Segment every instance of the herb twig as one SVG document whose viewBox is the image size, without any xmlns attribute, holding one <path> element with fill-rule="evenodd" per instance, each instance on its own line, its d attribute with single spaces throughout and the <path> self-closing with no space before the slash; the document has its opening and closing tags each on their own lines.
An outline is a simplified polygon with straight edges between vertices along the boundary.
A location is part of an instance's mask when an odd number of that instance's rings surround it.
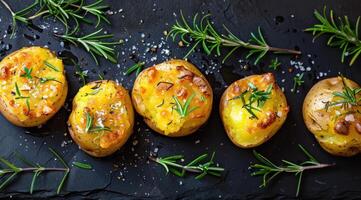
<svg viewBox="0 0 361 200">
<path fill-rule="evenodd" d="M 254 150 L 253 153 L 257 160 L 261 162 L 261 164 L 255 164 L 250 166 L 250 169 L 255 170 L 251 175 L 254 176 L 263 176 L 263 183 L 259 187 L 266 187 L 269 182 L 278 175 L 282 173 L 291 173 L 298 177 L 296 196 L 299 195 L 302 178 L 304 171 L 324 168 L 333 166 L 336 164 L 322 164 L 311 155 L 302 145 L 298 145 L 305 155 L 307 156 L 308 160 L 298 164 L 286 160 L 282 160 L 283 164 L 278 166 Z"/>
<path fill-rule="evenodd" d="M 278 60 L 277 56 L 275 59 L 272 59 L 270 64 L 269 67 L 270 68 L 274 70 L 277 70 L 278 68 L 281 64 L 282 63 Z"/>
<path fill-rule="evenodd" d="M 243 104 L 243 108 L 247 110 L 250 115 L 251 113 L 251 118 L 254 119 L 252 118 L 258 119 L 257 114 L 256 116 L 255 111 L 262 111 L 258 108 L 262 108 L 266 101 L 272 97 L 269 96 L 271 96 L 273 85 L 269 85 L 266 90 L 259 90 L 253 83 L 249 82 L 248 84 L 249 88 L 241 94 L 229 100 L 241 99 L 241 100 Z M 246 100 L 245 95 L 249 95 L 247 102 Z"/>
<path fill-rule="evenodd" d="M 285 54 L 301 54 L 301 52 L 294 50 L 271 47 L 265 40 L 262 33 L 259 27 L 257 33 L 251 33 L 251 37 L 248 42 L 242 40 L 238 37 L 233 34 L 229 29 L 224 26 L 224 27 L 228 35 L 221 34 L 216 31 L 212 24 L 210 20 L 208 20 L 209 15 L 205 15 L 199 19 L 197 13 L 193 18 L 193 20 L 191 24 L 187 22 L 182 12 L 180 12 L 181 20 L 176 22 L 171 28 L 169 34 L 174 40 L 179 35 L 182 42 L 189 45 L 193 40 L 194 44 L 186 55 L 185 57 L 187 57 L 194 51 L 197 46 L 201 45 L 204 51 L 209 55 L 214 51 L 217 56 L 221 55 L 220 47 L 228 47 L 232 49 L 227 53 L 222 62 L 223 62 L 235 51 L 240 48 L 244 48 L 249 50 L 246 58 L 251 58 L 249 57 L 255 56 L 255 65 L 269 52 Z"/>
<path fill-rule="evenodd" d="M 26 164 L 30 166 L 28 167 L 19 167 L 5 159 L 1 157 L 0 158 L 0 162 L 6 166 L 8 168 L 4 168 L 0 169 L 0 174 L 4 179 L 1 180 L 0 185 L 0 190 L 2 190 L 8 186 L 10 182 L 14 180 L 15 177 L 23 173 L 31 172 L 34 173 L 30 186 L 30 190 L 28 191 L 32 194 L 34 192 L 35 188 L 36 181 L 40 174 L 47 172 L 64 172 L 64 174 L 63 178 L 58 186 L 57 190 L 57 194 L 59 194 L 70 171 L 70 169 L 65 162 L 58 153 L 56 153 L 54 149 L 49 148 L 49 149 L 54 156 L 62 163 L 64 167 L 63 168 L 55 167 L 44 167 L 38 164 L 35 164 L 31 162 L 26 160 L 24 157 L 20 156 L 19 160 L 21 160 Z"/>
<path fill-rule="evenodd" d="M 182 118 L 186 117 L 188 114 L 199 108 L 198 106 L 196 107 L 191 108 L 189 107 L 192 100 L 195 96 L 195 94 L 192 94 L 191 96 L 187 98 L 186 102 L 182 105 L 182 104 L 176 96 L 173 96 L 173 98 L 175 102 L 175 108 L 174 108 Z"/>
<path fill-rule="evenodd" d="M 149 159 L 163 166 L 167 173 L 171 172 L 175 175 L 180 177 L 184 177 L 186 173 L 187 172 L 199 174 L 194 178 L 199 179 L 200 179 L 209 174 L 210 175 L 217 176 L 219 177 L 224 170 L 224 168 L 219 167 L 215 166 L 214 159 L 215 154 L 214 151 L 209 161 L 205 162 L 205 161 L 208 157 L 208 154 L 204 154 L 199 156 L 187 164 L 183 165 L 179 163 L 184 157 L 183 155 L 179 155 L 164 157 L 160 157 L 156 158 L 152 156 L 149 157 Z"/>
<path fill-rule="evenodd" d="M 101 35 L 102 29 L 100 29 L 96 31 L 87 35 L 81 36 L 77 36 L 73 34 L 55 35 L 58 37 L 70 42 L 71 43 L 77 46 L 79 45 L 83 47 L 88 52 L 91 54 L 97 65 L 99 64 L 96 56 L 100 56 L 114 63 L 117 63 L 115 50 L 113 46 L 115 45 L 119 45 L 120 44 L 119 40 L 118 42 L 110 42 L 104 41 L 104 39 L 108 39 L 113 37 L 113 35 L 111 34 L 107 34 Z"/>
<path fill-rule="evenodd" d="M 294 84 L 292 90 L 294 92 L 296 92 L 297 87 L 300 87 L 304 82 L 303 78 L 304 74 L 305 73 L 300 73 L 302 74 L 298 74 L 294 77 L 293 78 Z"/>
<path fill-rule="evenodd" d="M 324 7 L 323 14 L 319 13 L 316 9 L 314 12 L 315 17 L 319 22 L 319 24 L 316 24 L 309 28 L 305 29 L 305 31 L 309 31 L 313 33 L 315 39 L 321 35 L 328 34 L 329 36 L 327 43 L 328 46 L 335 47 L 342 49 L 341 60 L 342 64 L 344 62 L 346 57 L 350 57 L 351 59 L 349 63 L 350 67 L 354 63 L 361 53 L 361 41 L 359 37 L 359 30 L 360 16 L 358 17 L 354 26 L 352 26 L 347 16 L 339 17 L 335 20 L 332 8 L 327 15 L 327 9 L 328 8 Z"/>
<path fill-rule="evenodd" d="M 136 71 L 136 76 L 138 76 L 145 64 L 144 62 L 139 62 L 133 65 L 134 66 L 129 67 L 125 73 L 125 75 L 129 75 L 135 71 Z"/>
<path fill-rule="evenodd" d="M 361 97 L 357 97 L 358 94 L 361 93 L 361 88 L 351 88 L 347 85 L 344 77 L 342 76 L 341 75 L 343 86 L 344 88 L 342 92 L 333 92 L 333 96 L 338 98 L 339 99 L 333 102 L 327 102 L 325 105 L 325 107 L 326 111 L 329 107 L 334 106 L 340 105 L 344 108 L 349 108 L 349 107 L 361 105 Z"/>
</svg>

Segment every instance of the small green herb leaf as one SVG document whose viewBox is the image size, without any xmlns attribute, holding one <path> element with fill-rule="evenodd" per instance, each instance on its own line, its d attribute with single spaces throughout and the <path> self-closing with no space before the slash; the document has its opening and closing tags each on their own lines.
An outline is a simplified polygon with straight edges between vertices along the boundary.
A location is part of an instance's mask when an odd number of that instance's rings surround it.
<svg viewBox="0 0 361 200">
<path fill-rule="evenodd" d="M 92 168 L 93 167 L 89 164 L 80 162 L 74 161 L 72 164 L 77 167 L 82 169 L 91 170 Z"/>
<path fill-rule="evenodd" d="M 129 75 L 133 73 L 135 70 L 136 72 L 136 76 L 138 76 L 145 64 L 144 62 L 139 62 L 133 65 L 134 66 L 129 67 L 125 73 L 125 75 Z"/>
<path fill-rule="evenodd" d="M 47 61 L 44 61 L 45 66 L 57 72 L 59 72 L 59 70 L 53 65 Z"/>
<path fill-rule="evenodd" d="M 175 109 L 179 114 L 181 117 L 185 117 L 189 115 L 188 114 L 195 110 L 199 108 L 200 107 L 197 107 L 189 108 L 190 104 L 192 100 L 195 96 L 195 94 L 192 94 L 191 96 L 187 98 L 187 99 L 183 106 L 176 96 L 173 96 L 173 98 L 175 102 Z"/>
<path fill-rule="evenodd" d="M 26 77 L 24 78 L 32 79 L 31 73 L 33 69 L 32 68 L 30 69 L 24 66 L 24 68 L 23 69 L 25 73 L 20 76 L 22 77 Z"/>
</svg>

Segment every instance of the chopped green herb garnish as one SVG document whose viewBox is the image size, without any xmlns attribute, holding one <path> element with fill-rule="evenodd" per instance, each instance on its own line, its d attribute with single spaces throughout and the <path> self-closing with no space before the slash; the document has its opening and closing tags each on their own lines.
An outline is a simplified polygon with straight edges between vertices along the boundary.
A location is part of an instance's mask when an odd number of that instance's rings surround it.
<svg viewBox="0 0 361 200">
<path fill-rule="evenodd" d="M 59 83 L 62 84 L 62 83 L 54 78 L 50 77 L 41 77 L 40 79 L 40 83 L 45 83 L 49 81 L 54 81 Z"/>
<path fill-rule="evenodd" d="M 93 127 L 93 121 L 94 121 L 92 116 L 87 112 L 86 113 L 86 122 L 85 133 L 95 132 L 104 131 L 111 131 L 111 129 L 107 127 L 97 126 Z"/>
<path fill-rule="evenodd" d="M 267 89 L 264 91 L 258 90 L 258 89 L 253 83 L 249 82 L 248 84 L 249 88 L 241 94 L 229 100 L 240 99 L 242 99 L 241 100 L 243 104 L 243 108 L 247 110 L 250 115 L 251 113 L 251 118 L 253 118 L 258 119 L 258 118 L 255 113 L 255 111 L 256 111 L 260 112 L 261 110 L 259 108 L 263 107 L 266 101 L 271 98 L 270 96 L 272 92 L 273 85 L 269 85 Z M 245 96 L 249 93 L 249 97 L 247 101 L 246 102 Z M 256 106 L 252 105 L 256 103 Z"/>
<path fill-rule="evenodd" d="M 59 72 L 59 71 L 55 66 L 50 63 L 46 61 L 44 61 L 45 66 L 57 72 Z"/>
<path fill-rule="evenodd" d="M 195 94 L 193 94 L 188 98 L 187 99 L 183 106 L 176 96 L 173 96 L 174 102 L 175 100 L 175 109 L 179 114 L 181 117 L 185 117 L 190 113 L 195 110 L 199 108 L 197 105 L 197 107 L 189 108 L 190 104 L 192 100 L 195 96 Z"/>
<path fill-rule="evenodd" d="M 33 69 L 31 67 L 30 69 L 24 66 L 23 70 L 24 70 L 25 73 L 20 76 L 22 77 L 26 77 L 24 78 L 32 79 L 31 73 Z"/>
</svg>

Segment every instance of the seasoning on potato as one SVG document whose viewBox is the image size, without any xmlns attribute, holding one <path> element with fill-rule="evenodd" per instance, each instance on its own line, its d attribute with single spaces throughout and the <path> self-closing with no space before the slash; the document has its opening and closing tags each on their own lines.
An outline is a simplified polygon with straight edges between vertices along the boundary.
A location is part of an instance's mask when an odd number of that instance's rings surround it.
<svg viewBox="0 0 361 200">
<path fill-rule="evenodd" d="M 213 93 L 210 85 L 201 72 L 195 66 L 188 62 L 183 60 L 171 60 L 148 68 L 140 73 L 135 82 L 132 93 L 133 104 L 136 110 L 143 118 L 150 128 L 163 135 L 171 137 L 177 137 L 189 135 L 194 132 L 207 121 L 211 113 L 213 98 Z"/>
<path fill-rule="evenodd" d="M 127 90 L 113 81 L 107 80 L 90 82 L 81 88 L 74 98 L 73 101 L 73 107 L 68 122 L 68 128 L 72 138 L 79 145 L 82 150 L 91 155 L 97 157 L 104 157 L 113 153 L 122 147 L 132 133 L 134 122 L 134 113 L 130 97 Z"/>
<path fill-rule="evenodd" d="M 286 120 L 289 109 L 285 96 L 277 84 L 275 79 L 272 73 L 269 73 L 261 75 L 254 75 L 246 77 L 235 82 L 230 85 L 223 94 L 220 103 L 220 114 L 226 131 L 229 137 L 234 144 L 242 148 L 251 148 L 262 144 L 272 137 L 280 128 Z"/>
<path fill-rule="evenodd" d="M 359 85 L 351 80 L 341 77 L 335 77 L 321 80 L 311 88 L 306 97 L 303 104 L 303 117 L 308 130 L 313 133 L 320 144 L 326 151 L 334 155 L 343 156 L 352 156 L 361 152 L 361 89 Z"/>
<path fill-rule="evenodd" d="M 61 59 L 59 59 L 48 49 L 40 47 L 27 47 L 16 51 L 5 57 L 0 63 L 0 110 L 5 118 L 15 125 L 23 127 L 32 127 L 42 125 L 51 118 L 64 104 L 68 90 L 67 80 L 64 74 L 64 67 Z"/>
</svg>

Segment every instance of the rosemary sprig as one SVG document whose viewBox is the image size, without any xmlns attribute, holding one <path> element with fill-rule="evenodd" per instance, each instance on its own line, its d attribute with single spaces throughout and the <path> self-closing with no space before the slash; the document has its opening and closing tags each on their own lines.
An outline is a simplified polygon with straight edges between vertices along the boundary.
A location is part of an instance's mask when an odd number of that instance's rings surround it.
<svg viewBox="0 0 361 200">
<path fill-rule="evenodd" d="M 59 194 L 70 171 L 70 169 L 67 165 L 66 163 L 59 155 L 56 151 L 50 148 L 49 147 L 50 152 L 62 163 L 64 167 L 63 168 L 53 167 L 52 168 L 48 167 L 41 166 L 40 164 L 35 164 L 31 162 L 26 160 L 24 157 L 20 156 L 18 158 L 30 167 L 19 167 L 5 159 L 1 157 L 0 158 L 0 162 L 6 166 L 7 168 L 0 169 L 0 174 L 3 178 L 0 183 L 0 190 L 2 190 L 8 186 L 11 181 L 17 176 L 23 173 L 27 173 L 30 172 L 34 173 L 30 186 L 30 187 L 29 191 L 31 195 L 34 192 L 35 188 L 36 181 L 40 174 L 47 172 L 64 172 L 64 174 L 63 178 L 59 184 L 57 190 L 57 194 Z"/>
<path fill-rule="evenodd" d="M 332 8 L 329 12 L 329 18 L 328 16 L 326 6 L 325 6 L 322 14 L 315 10 L 314 14 L 316 18 L 319 22 L 319 24 L 316 24 L 309 28 L 305 29 L 305 31 L 309 31 L 313 33 L 315 39 L 321 35 L 328 34 L 329 36 L 327 43 L 328 46 L 335 47 L 342 49 L 341 60 L 342 64 L 344 62 L 346 57 L 350 57 L 351 59 L 349 63 L 350 67 L 354 63 L 361 53 L 361 41 L 359 37 L 359 30 L 360 16 L 358 17 L 354 26 L 352 26 L 347 16 L 339 17 L 337 22 L 334 18 L 334 14 Z"/>
<path fill-rule="evenodd" d="M 256 159 L 262 163 L 260 164 L 254 164 L 250 166 L 250 169 L 255 170 L 251 175 L 254 176 L 263 176 L 263 183 L 259 187 L 266 187 L 269 182 L 278 175 L 282 173 L 291 173 L 298 177 L 298 181 L 297 185 L 296 196 L 298 196 L 300 191 L 301 184 L 303 173 L 308 170 L 318 169 L 333 166 L 336 164 L 322 164 L 311 155 L 302 145 L 298 145 L 305 155 L 307 156 L 308 160 L 298 164 L 286 160 L 282 160 L 283 164 L 278 166 L 254 150 L 253 152 Z"/>
<path fill-rule="evenodd" d="M 31 73 L 33 69 L 31 67 L 30 69 L 25 66 L 24 67 L 23 69 L 25 73 L 20 76 L 23 77 L 24 77 L 28 79 L 32 79 Z"/>
<path fill-rule="evenodd" d="M 97 19 L 96 27 L 103 21 L 109 24 L 109 20 L 105 16 L 105 10 L 109 7 L 103 4 L 103 0 L 98 0 L 90 4 L 86 4 L 86 0 L 36 0 L 30 5 L 22 10 L 15 12 L 11 9 L 9 5 L 4 0 L 0 0 L 4 5 L 10 12 L 12 16 L 13 26 L 13 31 L 12 36 L 14 35 L 16 28 L 16 23 L 21 22 L 26 24 L 30 24 L 30 21 L 35 19 L 39 17 L 52 17 L 57 20 L 63 24 L 65 28 L 67 33 L 68 33 L 71 28 L 71 32 L 74 33 L 78 31 L 80 26 L 80 21 L 89 24 L 93 22 L 87 19 L 87 15 L 94 15 Z M 70 27 L 70 24 L 75 24 L 75 27 Z"/>
<path fill-rule="evenodd" d="M 113 37 L 113 35 L 111 34 L 103 34 L 105 35 L 99 34 L 103 31 L 100 29 L 96 31 L 87 35 L 81 36 L 76 36 L 73 34 L 56 35 L 56 36 L 65 40 L 68 41 L 76 46 L 80 45 L 81 46 L 88 52 L 91 54 L 97 65 L 99 64 L 97 59 L 96 56 L 100 56 L 114 63 L 117 63 L 115 50 L 113 46 L 115 45 L 119 45 L 120 44 L 119 40 L 118 42 L 108 42 L 104 41 L 104 39 L 108 39 Z"/>
<path fill-rule="evenodd" d="M 272 59 L 270 64 L 269 67 L 270 68 L 274 70 L 277 70 L 281 64 L 282 63 L 278 60 L 277 56 L 275 59 Z"/>
<path fill-rule="evenodd" d="M 297 74 L 294 78 L 293 76 L 294 84 L 292 90 L 294 93 L 296 90 L 296 88 L 301 86 L 304 82 L 303 78 L 304 74 L 305 73 L 300 73 L 302 74 Z"/>
<path fill-rule="evenodd" d="M 206 54 L 209 55 L 214 51 L 217 56 L 221 55 L 220 47 L 228 47 L 232 48 L 225 56 L 222 62 L 223 62 L 235 51 L 240 48 L 244 48 L 249 50 L 246 57 L 247 59 L 255 55 L 255 64 L 257 64 L 265 55 L 268 52 L 287 54 L 301 54 L 301 52 L 293 50 L 278 48 L 269 46 L 265 40 L 262 33 L 259 27 L 257 33 L 251 33 L 251 37 L 248 42 L 242 40 L 233 34 L 229 29 L 224 26 L 224 27 L 228 35 L 221 34 L 216 31 L 212 24 L 208 19 L 209 15 L 206 15 L 198 19 L 198 13 L 193 18 L 192 24 L 189 24 L 185 18 L 182 12 L 180 12 L 181 20 L 176 22 L 172 27 L 170 31 L 168 36 L 172 36 L 173 40 L 179 35 L 182 42 L 189 45 L 193 40 L 194 44 L 186 55 L 185 58 L 189 56 L 193 52 L 197 46 L 201 45 Z"/>
<path fill-rule="evenodd" d="M 262 108 L 266 101 L 271 98 L 270 96 L 272 92 L 273 85 L 269 85 L 266 90 L 259 90 L 253 83 L 249 82 L 248 84 L 249 88 L 241 94 L 229 100 L 241 99 L 241 100 L 243 104 L 243 108 L 247 110 L 250 115 L 251 113 L 251 119 L 256 118 L 254 119 L 258 119 L 257 114 L 256 116 L 255 111 L 261 111 L 260 108 Z M 246 101 L 245 95 L 249 94 L 248 100 Z"/>
<path fill-rule="evenodd" d="M 333 92 L 333 96 L 338 98 L 339 100 L 332 102 L 328 102 L 325 104 L 325 108 L 327 111 L 329 107 L 341 105 L 341 107 L 346 108 L 344 109 L 349 108 L 353 106 L 356 106 L 361 105 L 361 97 L 357 98 L 357 96 L 360 92 L 361 94 L 361 88 L 351 88 L 346 84 L 345 79 L 343 76 L 341 76 L 343 85 L 344 88 L 342 92 Z"/>
<path fill-rule="evenodd" d="M 125 73 L 125 75 L 129 75 L 131 74 L 135 71 L 136 72 L 136 76 L 138 76 L 145 64 L 145 62 L 139 62 L 133 65 L 134 66 L 129 67 Z"/>
<path fill-rule="evenodd" d="M 86 113 L 86 122 L 85 133 L 97 132 L 104 131 L 110 131 L 112 130 L 108 127 L 102 126 L 93 126 L 93 122 L 94 120 L 92 116 L 87 112 Z"/>
<path fill-rule="evenodd" d="M 173 96 L 173 98 L 175 102 L 175 108 L 174 108 L 182 118 L 186 117 L 188 114 L 195 110 L 199 108 L 197 105 L 197 107 L 189 108 L 190 104 L 192 100 L 195 96 L 195 94 L 192 94 L 191 96 L 187 98 L 186 102 L 182 105 L 182 104 L 176 96 Z"/>
<path fill-rule="evenodd" d="M 199 179 L 200 179 L 204 177 L 209 174 L 215 176 L 220 177 L 222 172 L 224 171 L 224 168 L 219 167 L 215 166 L 214 160 L 215 152 L 213 152 L 210 160 L 204 163 L 203 162 L 208 158 L 208 154 L 204 154 L 199 156 L 190 162 L 186 165 L 179 164 L 179 161 L 183 159 L 184 157 L 183 155 L 179 155 L 164 157 L 160 157 L 156 158 L 152 156 L 149 157 L 149 159 L 163 166 L 167 173 L 171 172 L 175 175 L 180 177 L 184 177 L 186 173 L 187 172 L 199 174 L 194 178 Z"/>
</svg>

